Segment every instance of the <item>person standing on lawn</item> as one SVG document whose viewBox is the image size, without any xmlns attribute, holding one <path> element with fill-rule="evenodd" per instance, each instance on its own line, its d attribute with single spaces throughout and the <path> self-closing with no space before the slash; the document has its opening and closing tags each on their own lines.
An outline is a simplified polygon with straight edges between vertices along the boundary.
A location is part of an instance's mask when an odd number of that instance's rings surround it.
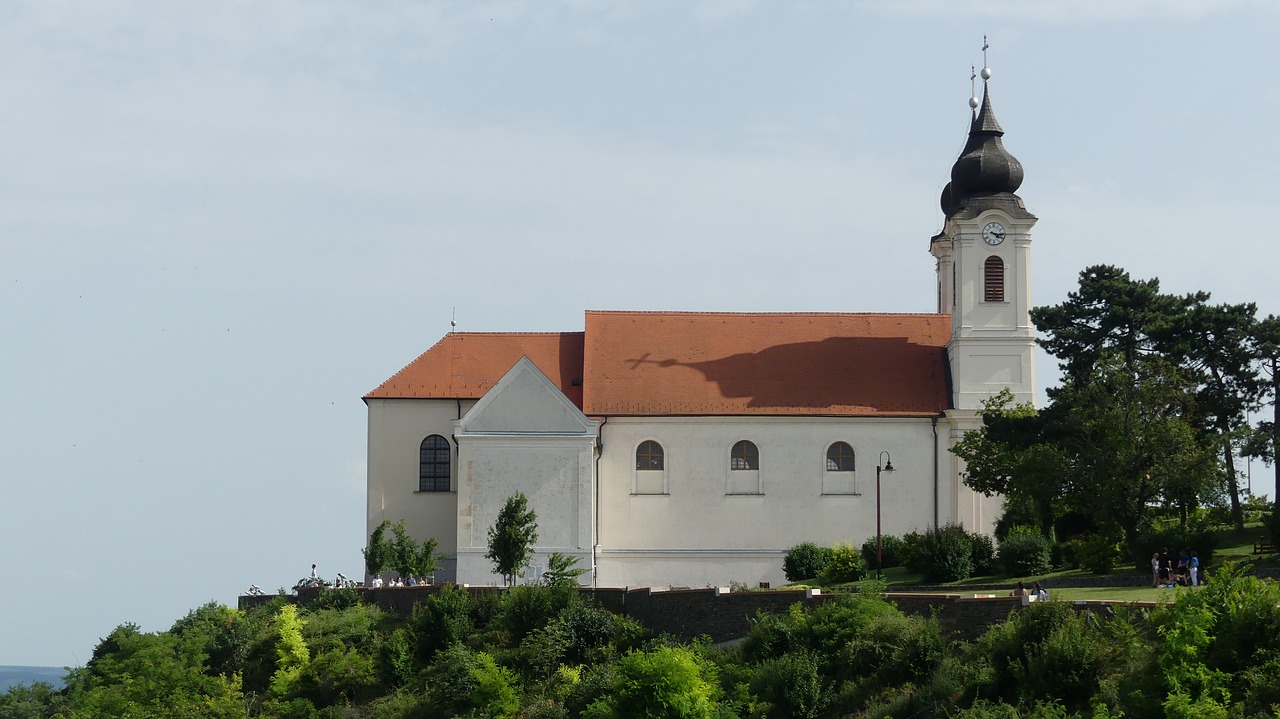
<svg viewBox="0 0 1280 719">
<path fill-rule="evenodd" d="M 1191 586 L 1199 586 L 1199 568 L 1200 562 L 1196 551 L 1192 550 L 1190 553 L 1190 557 L 1188 563 L 1188 569 Z"/>
</svg>

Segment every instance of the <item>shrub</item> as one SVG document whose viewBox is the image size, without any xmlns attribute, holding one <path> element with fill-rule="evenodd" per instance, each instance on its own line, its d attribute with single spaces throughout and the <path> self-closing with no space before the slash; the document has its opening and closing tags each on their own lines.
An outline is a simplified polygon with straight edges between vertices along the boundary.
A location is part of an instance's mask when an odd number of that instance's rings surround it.
<svg viewBox="0 0 1280 719">
<path fill-rule="evenodd" d="M 650 651 L 628 653 L 619 661 L 610 693 L 592 703 L 583 716 L 598 719 L 612 718 L 621 719 L 657 717 L 698 718 L 714 716 L 718 704 L 719 690 L 714 667 L 691 649 L 672 646 L 659 646 Z"/>
<path fill-rule="evenodd" d="M 881 542 L 882 567 L 887 568 L 903 566 L 905 557 L 904 553 L 905 545 L 902 538 L 892 535 L 882 535 Z M 861 549 L 862 556 L 868 568 L 873 568 L 877 566 L 877 551 L 876 540 L 873 536 L 864 542 Z"/>
<path fill-rule="evenodd" d="M 1051 563 L 1055 569 L 1073 569 L 1080 568 L 1082 562 L 1081 557 L 1084 550 L 1084 539 L 1072 539 L 1054 543 L 1051 549 Z"/>
<path fill-rule="evenodd" d="M 902 565 L 914 572 L 923 574 L 920 555 L 920 550 L 924 540 L 924 535 L 918 532 L 910 532 L 902 536 L 901 541 L 901 555 Z"/>
<path fill-rule="evenodd" d="M 795 582 L 819 577 L 831 555 L 831 548 L 821 547 L 811 542 L 804 542 L 789 549 L 784 558 L 784 573 L 788 581 Z"/>
<path fill-rule="evenodd" d="M 516 682 L 510 671 L 497 665 L 492 656 L 482 652 L 474 652 L 461 645 L 455 644 L 439 653 L 434 664 L 428 669 L 428 702 L 434 716 L 478 715 L 496 717 L 511 717 L 519 708 L 519 696 L 515 688 Z"/>
<path fill-rule="evenodd" d="M 993 574 L 996 569 L 996 552 L 994 544 L 990 536 L 980 533 L 971 533 L 970 537 L 972 549 L 971 559 L 973 566 L 973 575 L 980 576 Z"/>
<path fill-rule="evenodd" d="M 849 543 L 839 543 L 831 549 L 831 555 L 822 571 L 821 576 L 826 583 L 831 584 L 854 582 L 865 576 L 867 568 L 862 556 Z"/>
<path fill-rule="evenodd" d="M 1078 548 L 1080 566 L 1085 569 L 1095 574 L 1105 574 L 1112 571 L 1123 556 L 1122 544 L 1115 537 L 1102 533 L 1095 533 L 1080 541 Z"/>
<path fill-rule="evenodd" d="M 372 696 L 376 691 L 378 683 L 374 659 L 348 648 L 319 653 L 308 663 L 301 676 L 301 688 L 304 694 L 322 705 L 332 704 L 340 698 L 350 701 Z"/>
<path fill-rule="evenodd" d="M 1051 547 L 1050 541 L 1036 530 L 1023 527 L 1014 527 L 1000 544 L 999 557 L 1002 567 L 1008 575 L 1018 577 L 1033 576 L 1048 573 L 1052 568 L 1050 551 Z"/>
<path fill-rule="evenodd" d="M 466 591 L 455 585 L 446 585 L 429 597 L 426 602 L 415 607 L 408 622 L 417 637 L 418 655 L 424 662 L 430 662 L 436 653 L 451 645 L 463 642 L 473 632 L 474 626 L 471 619 L 469 597 Z"/>
<path fill-rule="evenodd" d="M 931 530 L 922 535 L 916 558 L 918 569 L 924 576 L 927 581 L 940 582 L 950 582 L 965 579 L 973 574 L 973 544 L 968 532 L 960 525 L 950 524 L 940 528 Z"/>
<path fill-rule="evenodd" d="M 416 667 L 414 659 L 414 649 L 408 633 L 404 628 L 398 628 L 390 634 L 379 648 L 378 661 L 379 673 L 385 685 L 392 687 L 404 686 L 411 681 L 416 672 Z"/>
<path fill-rule="evenodd" d="M 575 586 L 559 586 L 553 587 L 533 585 L 511 587 L 505 594 L 502 603 L 502 612 L 498 619 L 498 624 L 508 632 L 513 642 L 518 642 L 530 633 L 547 625 L 568 607 L 581 603 L 581 598 Z"/>
<path fill-rule="evenodd" d="M 751 626 L 747 637 L 742 646 L 744 656 L 751 661 L 767 660 L 806 647 L 808 642 L 807 633 L 808 616 L 802 604 L 797 603 L 790 606 L 787 612 L 774 613 L 761 610 L 751 619 Z"/>
<path fill-rule="evenodd" d="M 1280 508 L 1274 508 L 1264 517 L 1263 524 L 1266 537 L 1274 544 L 1280 540 Z M 1205 552 L 1198 549 L 1202 563 L 1205 563 Z"/>
<path fill-rule="evenodd" d="M 750 681 L 752 693 L 771 704 L 773 709 L 768 716 L 782 719 L 811 719 L 817 717 L 827 702 L 828 696 L 819 672 L 819 662 L 811 652 L 803 651 L 767 660 L 759 665 Z"/>
</svg>

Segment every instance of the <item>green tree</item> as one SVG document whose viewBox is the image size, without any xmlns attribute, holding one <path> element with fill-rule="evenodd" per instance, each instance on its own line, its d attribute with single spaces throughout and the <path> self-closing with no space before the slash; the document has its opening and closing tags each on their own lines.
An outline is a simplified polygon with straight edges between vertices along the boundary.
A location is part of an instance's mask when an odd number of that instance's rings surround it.
<svg viewBox="0 0 1280 719">
<path fill-rule="evenodd" d="M 1219 448 L 1223 478 L 1230 500 L 1233 519 L 1237 529 L 1243 529 L 1244 519 L 1234 461 L 1234 440 L 1242 435 L 1247 428 L 1247 413 L 1257 408 L 1266 388 L 1259 373 L 1257 346 L 1250 340 L 1257 336 L 1256 306 L 1252 303 L 1209 305 L 1207 293 L 1190 296 L 1187 308 L 1171 325 L 1165 342 L 1169 358 L 1183 368 L 1198 385 L 1197 400 L 1198 414 L 1202 416 L 1203 428 Z M 1184 527 L 1188 510 L 1185 505 L 1179 507 Z"/>
<path fill-rule="evenodd" d="M 1035 507 L 1041 532 L 1052 540 L 1056 504 L 1070 490 L 1070 461 L 1064 450 L 1053 441 L 1053 426 L 1049 417 L 1042 417 L 1031 404 L 1012 405 L 1013 394 L 1007 388 L 986 400 L 982 412 L 984 426 L 969 433 L 952 447 L 952 452 L 965 461 L 963 480 L 972 490 L 991 496 L 999 494 L 1013 499 L 1024 498 Z"/>
<path fill-rule="evenodd" d="M 507 586 L 513 586 L 517 575 L 531 562 L 532 548 L 538 537 L 535 511 L 528 508 L 528 500 L 522 492 L 518 492 L 506 501 L 495 522 L 488 530 L 488 550 L 485 556 L 493 562 L 494 571 L 502 576 Z"/>
<path fill-rule="evenodd" d="M 578 583 L 577 578 L 587 572 L 585 568 L 577 567 L 578 558 L 558 552 L 553 552 L 548 558 L 547 568 L 544 572 L 542 579 L 547 586 L 556 587 L 576 587 Z"/>
<path fill-rule="evenodd" d="M 272 694 L 278 698 L 286 697 L 297 689 L 303 672 L 310 661 L 310 655 L 302 633 L 304 621 L 298 617 L 297 608 L 291 604 L 286 604 L 280 608 L 276 618 L 276 628 L 279 636 L 276 644 L 277 668 L 271 679 L 270 689 Z"/>
<path fill-rule="evenodd" d="M 716 715 L 720 693 L 715 667 L 693 651 L 683 647 L 659 646 L 648 652 L 634 651 L 621 658 L 610 695 L 593 703 L 583 715 L 594 719 L 705 719 Z"/>
<path fill-rule="evenodd" d="M 1065 449 L 1072 463 L 1071 496 L 1075 506 L 1093 518 L 1097 525 L 1118 527 L 1131 550 L 1137 550 L 1138 530 L 1156 503 L 1173 503 L 1200 496 L 1218 482 L 1211 451 L 1187 417 L 1194 414 L 1195 389 L 1178 370 L 1157 357 L 1149 357 L 1130 369 L 1117 361 L 1103 361 L 1090 384 L 1064 386 L 1052 400 L 1067 419 Z"/>
<path fill-rule="evenodd" d="M 381 574 L 385 570 L 391 568 L 394 562 L 394 549 L 392 543 L 385 536 L 387 530 L 392 526 L 389 520 L 383 520 L 371 534 L 367 547 L 362 551 L 366 564 L 366 571 L 368 575 L 373 576 Z"/>
<path fill-rule="evenodd" d="M 1255 324 L 1250 342 L 1263 382 L 1263 397 L 1272 407 L 1271 419 L 1262 421 L 1247 438 L 1245 454 L 1263 459 L 1271 464 L 1274 472 L 1275 488 L 1273 495 L 1273 511 L 1280 516 L 1280 461 L 1276 461 L 1280 454 L 1280 317 L 1270 315 Z"/>
<path fill-rule="evenodd" d="M 438 541 L 433 537 L 420 544 L 410 536 L 405 526 L 405 522 L 401 520 L 392 526 L 385 521 L 374 531 L 375 536 L 387 526 L 391 527 L 393 538 L 389 543 L 379 537 L 381 543 L 376 550 L 377 554 L 386 557 L 386 563 L 382 568 L 389 568 L 399 573 L 402 577 L 417 576 L 424 577 L 438 571 L 443 557 L 437 551 Z M 374 547 L 374 539 L 371 535 L 370 548 Z M 370 555 L 366 552 L 366 564 Z"/>
<path fill-rule="evenodd" d="M 1069 293 L 1067 300 L 1058 305 L 1037 307 L 1030 311 L 1031 318 L 1041 336 L 1038 342 L 1048 353 L 1060 360 L 1064 386 L 1086 384 L 1107 357 L 1132 370 L 1143 357 L 1159 354 L 1161 338 L 1167 337 L 1170 326 L 1191 300 L 1160 293 L 1158 279 L 1134 280 L 1122 268 L 1097 264 L 1080 271 L 1078 290 Z"/>
</svg>

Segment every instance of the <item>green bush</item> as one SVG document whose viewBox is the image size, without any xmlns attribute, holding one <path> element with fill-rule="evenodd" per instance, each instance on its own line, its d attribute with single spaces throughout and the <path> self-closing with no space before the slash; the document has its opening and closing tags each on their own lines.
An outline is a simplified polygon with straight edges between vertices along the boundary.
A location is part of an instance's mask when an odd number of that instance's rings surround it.
<svg viewBox="0 0 1280 719">
<path fill-rule="evenodd" d="M 653 717 L 676 719 L 708 719 L 716 715 L 720 693 L 715 667 L 692 649 L 674 646 L 658 646 L 650 651 L 632 651 L 619 661 L 610 693 L 592 703 L 582 715 L 591 719 L 649 719 Z"/>
<path fill-rule="evenodd" d="M 1052 570 L 1050 541 L 1036 530 L 1024 527 L 1015 527 L 1000 543 L 999 557 L 1000 563 L 1006 574 L 1016 577 L 1034 576 L 1048 573 Z"/>
<path fill-rule="evenodd" d="M 509 670 L 499 666 L 490 655 L 484 652 L 473 652 L 458 643 L 440 651 L 427 673 L 428 702 L 432 716 L 446 716 L 477 715 L 503 718 L 512 716 L 519 710 L 519 695 L 516 688 L 516 680 Z"/>
<path fill-rule="evenodd" d="M 882 567 L 887 569 L 904 565 L 905 554 L 904 556 L 905 545 L 902 538 L 892 535 L 882 535 L 881 540 Z M 871 537 L 864 542 L 861 548 L 861 554 L 868 568 L 875 568 L 877 564 L 877 554 L 876 537 Z"/>
<path fill-rule="evenodd" d="M 849 543 L 839 543 L 831 549 L 831 555 L 821 573 L 821 578 L 828 584 L 836 584 L 854 582 L 866 576 L 867 568 L 862 556 Z"/>
<path fill-rule="evenodd" d="M 804 542 L 790 548 L 784 558 L 784 573 L 789 582 L 797 582 L 819 577 L 831 556 L 831 549 L 819 546 L 811 542 Z"/>
<path fill-rule="evenodd" d="M 1273 509 L 1264 516 L 1263 524 L 1265 535 L 1274 544 L 1280 541 L 1280 509 Z M 1199 552 L 1202 564 L 1205 562 L 1205 553 L 1202 551 Z"/>
<path fill-rule="evenodd" d="M 414 646 L 405 628 L 397 628 L 385 639 L 379 648 L 378 657 L 378 671 L 384 685 L 391 687 L 399 687 L 407 685 L 415 676 L 417 669 L 414 657 Z"/>
<path fill-rule="evenodd" d="M 378 679 L 373 658 L 347 648 L 317 653 L 302 672 L 300 679 L 302 693 L 323 707 L 340 699 L 350 701 L 372 698 L 378 689 Z"/>
<path fill-rule="evenodd" d="M 819 661 L 810 651 L 787 654 L 762 662 L 756 669 L 750 683 L 751 692 L 773 706 L 768 716 L 777 719 L 813 719 L 818 716 L 828 699 L 823 680 L 819 673 Z"/>
<path fill-rule="evenodd" d="M 409 622 L 417 641 L 419 659 L 428 664 L 438 652 L 452 645 L 463 642 L 474 630 L 471 615 L 470 599 L 466 590 L 450 584 L 433 593 L 424 603 L 416 606 L 411 614 Z"/>
<path fill-rule="evenodd" d="M 797 603 L 790 606 L 787 612 L 772 613 L 761 610 L 751 619 L 750 629 L 742 648 L 744 657 L 750 661 L 761 661 L 777 657 L 787 653 L 800 650 L 808 646 L 807 628 L 809 617 L 802 604 Z"/>
<path fill-rule="evenodd" d="M 918 532 L 911 532 L 901 536 L 901 555 L 902 565 L 914 572 L 923 574 L 920 556 L 920 550 L 924 540 L 924 535 Z"/>
<path fill-rule="evenodd" d="M 980 533 L 971 533 L 970 538 L 972 549 L 971 559 L 973 566 L 973 575 L 982 576 L 994 574 L 997 566 L 995 546 L 990 536 Z"/>
<path fill-rule="evenodd" d="M 1106 574 L 1111 572 L 1121 560 L 1123 555 L 1123 548 L 1121 544 L 1116 538 L 1103 533 L 1095 533 L 1080 541 L 1078 551 L 1080 567 L 1095 574 Z"/>
<path fill-rule="evenodd" d="M 960 525 L 950 524 L 940 528 L 931 530 L 922 535 L 916 558 L 918 569 L 927 581 L 938 582 L 950 582 L 965 579 L 973 574 L 973 543 L 968 532 Z"/>
<path fill-rule="evenodd" d="M 553 586 L 524 585 L 512 587 L 505 592 L 502 603 L 502 611 L 497 623 L 508 632 L 512 642 L 518 642 L 530 633 L 547 625 L 567 608 L 582 602 L 576 586 Z"/>
<path fill-rule="evenodd" d="M 1054 543 L 1051 549 L 1051 562 L 1054 569 L 1075 569 L 1081 567 L 1081 556 L 1084 549 L 1084 539 L 1072 539 Z"/>
</svg>

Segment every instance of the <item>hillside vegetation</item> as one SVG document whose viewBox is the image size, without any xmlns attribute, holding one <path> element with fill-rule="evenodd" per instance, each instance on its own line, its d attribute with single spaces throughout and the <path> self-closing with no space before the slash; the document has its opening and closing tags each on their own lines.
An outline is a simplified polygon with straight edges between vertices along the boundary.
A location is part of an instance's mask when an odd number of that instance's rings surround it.
<svg viewBox="0 0 1280 719">
<path fill-rule="evenodd" d="M 362 604 L 351 590 L 326 591 L 310 606 L 296 607 L 281 600 L 244 612 L 211 603 L 194 610 L 165 632 L 147 633 L 125 623 L 99 643 L 86 667 L 71 671 L 62 691 L 42 684 L 18 687 L 0 699 L 0 717 L 317 717 L 382 718 L 441 717 L 607 718 L 616 717 L 1217 717 L 1274 715 L 1280 708 L 1280 585 L 1226 570 L 1213 583 L 1150 613 L 1122 612 L 1109 620 L 1076 612 L 1065 602 L 1033 603 L 971 644 L 952 643 L 933 619 L 906 616 L 876 593 L 864 591 L 808 611 L 797 605 L 785 614 L 757 616 L 747 640 L 726 649 L 650 636 L 636 623 L 587 604 L 569 587 L 518 586 L 504 592 L 475 596 L 448 586 L 402 620 Z"/>
</svg>

